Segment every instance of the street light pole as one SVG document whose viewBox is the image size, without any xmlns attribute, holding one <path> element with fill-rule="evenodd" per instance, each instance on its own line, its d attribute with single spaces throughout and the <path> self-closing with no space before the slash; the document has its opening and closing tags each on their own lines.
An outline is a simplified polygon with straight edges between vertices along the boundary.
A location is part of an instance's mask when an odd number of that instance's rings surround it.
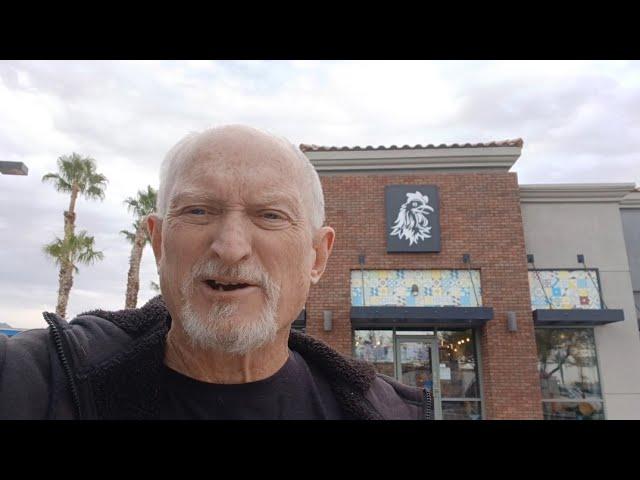
<svg viewBox="0 0 640 480">
<path fill-rule="evenodd" d="M 0 173 L 7 175 L 17 175 L 24 176 L 28 175 L 28 169 L 26 165 L 22 162 L 18 162 L 0 161 Z"/>
</svg>

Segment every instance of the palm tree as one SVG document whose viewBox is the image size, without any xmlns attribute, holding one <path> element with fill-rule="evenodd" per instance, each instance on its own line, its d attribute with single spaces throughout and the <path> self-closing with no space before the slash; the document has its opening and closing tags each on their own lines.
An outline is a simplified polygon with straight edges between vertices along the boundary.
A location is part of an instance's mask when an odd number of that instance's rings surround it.
<svg viewBox="0 0 640 480">
<path fill-rule="evenodd" d="M 83 236 L 75 236 L 76 204 L 78 196 L 81 195 L 88 199 L 104 199 L 104 192 L 108 179 L 103 175 L 96 172 L 96 164 L 94 159 L 90 157 L 83 157 L 75 152 L 70 155 L 60 156 L 57 161 L 58 173 L 49 173 L 43 176 L 42 181 L 52 183 L 57 191 L 70 194 L 70 201 L 68 210 L 63 212 L 64 220 L 64 240 L 58 239 L 44 248 L 48 254 L 52 247 L 51 254 L 60 266 L 57 314 L 64 317 L 71 287 L 73 283 L 73 274 L 78 268 L 70 268 L 74 263 L 71 255 L 75 252 L 80 252 L 87 248 L 90 239 L 89 249 L 86 253 L 89 257 L 78 257 L 78 261 L 84 262 L 83 258 L 91 261 L 102 258 L 101 252 L 93 252 L 93 237 L 87 236 L 85 231 Z M 78 241 L 85 242 L 78 245 Z"/>
<path fill-rule="evenodd" d="M 130 211 L 134 214 L 135 218 L 133 225 L 134 233 L 124 230 L 120 231 L 132 245 L 132 249 L 130 258 L 125 301 L 125 309 L 136 308 L 137 300 L 139 289 L 139 277 L 140 265 L 145 245 L 150 241 L 144 220 L 150 214 L 155 210 L 157 195 L 157 191 L 148 185 L 147 189 L 138 191 L 136 198 L 130 197 L 124 201 Z"/>
<path fill-rule="evenodd" d="M 56 309 L 56 313 L 64 318 L 66 314 L 66 310 L 70 291 L 73 284 L 73 272 L 78 273 L 77 263 L 91 264 L 97 260 L 103 260 L 103 253 L 94 250 L 94 237 L 88 236 L 86 231 L 82 231 L 77 235 L 73 234 L 62 239 L 56 237 L 55 241 L 43 247 L 44 252 L 53 259 L 56 264 L 60 266 L 59 280 L 58 303 Z"/>
<path fill-rule="evenodd" d="M 65 193 L 70 193 L 70 200 L 69 209 L 64 212 L 65 230 L 65 236 L 69 234 L 73 234 L 75 227 L 75 208 L 78 195 L 81 195 L 88 199 L 104 199 L 104 192 L 107 183 L 107 179 L 104 175 L 96 173 L 96 167 L 95 160 L 90 157 L 83 157 L 75 152 L 71 154 L 59 157 L 57 161 L 58 169 L 58 173 L 49 173 L 43 176 L 42 182 L 52 182 L 57 191 Z"/>
</svg>

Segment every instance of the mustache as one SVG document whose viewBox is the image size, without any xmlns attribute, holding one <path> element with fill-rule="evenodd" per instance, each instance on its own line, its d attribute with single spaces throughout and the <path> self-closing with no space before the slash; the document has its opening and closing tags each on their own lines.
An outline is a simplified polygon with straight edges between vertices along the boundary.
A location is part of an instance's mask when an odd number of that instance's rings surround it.
<svg viewBox="0 0 640 480">
<path fill-rule="evenodd" d="M 264 289 L 273 288 L 274 283 L 266 271 L 262 268 L 256 265 L 243 264 L 233 265 L 226 265 L 219 261 L 208 259 L 199 262 L 195 264 L 191 271 L 190 278 L 190 283 L 194 283 L 199 280 L 203 280 L 217 277 L 221 277 L 237 279 L 257 286 Z"/>
</svg>

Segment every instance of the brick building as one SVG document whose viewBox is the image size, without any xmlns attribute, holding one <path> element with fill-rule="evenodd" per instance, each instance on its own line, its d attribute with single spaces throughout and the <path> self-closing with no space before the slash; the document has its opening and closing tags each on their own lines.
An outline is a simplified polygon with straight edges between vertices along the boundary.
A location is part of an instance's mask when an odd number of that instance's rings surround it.
<svg viewBox="0 0 640 480">
<path fill-rule="evenodd" d="M 603 372 L 614 369 L 601 365 L 612 345 L 600 346 L 611 332 L 627 336 L 625 361 L 640 362 L 640 347 L 631 287 L 623 291 L 617 305 L 602 298 L 606 274 L 593 264 L 578 263 L 575 255 L 557 260 L 548 251 L 560 248 L 537 238 L 539 215 L 553 217 L 558 202 L 591 209 L 606 188 L 616 191 L 608 196 L 603 214 L 619 218 L 619 203 L 635 186 L 626 184 L 601 188 L 596 195 L 583 194 L 584 186 L 567 186 L 550 195 L 543 186 L 520 186 L 516 174 L 509 171 L 521 154 L 522 140 L 481 144 L 339 148 L 300 145 L 320 175 L 326 202 L 326 223 L 336 230 L 334 249 L 322 281 L 312 288 L 304 313 L 296 323 L 344 353 L 373 362 L 377 370 L 406 382 L 431 388 L 436 398 L 436 417 L 450 419 L 639 418 L 633 411 L 640 411 L 640 375 L 634 372 L 608 396 Z M 563 237 L 567 252 L 586 253 L 579 231 Z M 621 226 L 614 238 L 623 238 Z M 627 256 L 623 240 L 621 258 Z M 529 216 L 534 227 L 526 229 Z"/>
</svg>

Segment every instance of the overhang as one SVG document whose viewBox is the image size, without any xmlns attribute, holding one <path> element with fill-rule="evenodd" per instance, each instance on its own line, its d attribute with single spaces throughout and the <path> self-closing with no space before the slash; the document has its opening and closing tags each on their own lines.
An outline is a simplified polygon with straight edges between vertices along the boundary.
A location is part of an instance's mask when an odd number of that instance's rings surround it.
<svg viewBox="0 0 640 480">
<path fill-rule="evenodd" d="M 483 307 L 457 307 L 453 306 L 441 307 L 411 307 L 380 306 L 376 307 L 351 307 L 350 315 L 352 326 L 356 328 L 401 327 L 421 328 L 430 327 L 446 328 L 475 327 L 481 326 L 493 318 L 493 308 Z"/>
<path fill-rule="evenodd" d="M 434 170 L 438 171 L 467 170 L 501 170 L 508 171 L 520 156 L 523 144 L 521 139 L 507 141 L 471 144 L 412 146 L 392 147 L 323 147 L 301 144 L 301 149 L 309 159 L 319 173 L 382 172 Z"/>
<path fill-rule="evenodd" d="M 523 203 L 619 203 L 631 192 L 635 189 L 635 184 L 631 183 L 610 183 L 586 184 L 524 184 L 519 186 L 520 200 Z"/>
<path fill-rule="evenodd" d="M 587 327 L 619 322 L 624 320 L 624 311 L 620 309 L 537 309 L 532 312 L 535 326 L 555 326 L 559 327 L 572 326 L 583 326 Z"/>
</svg>

